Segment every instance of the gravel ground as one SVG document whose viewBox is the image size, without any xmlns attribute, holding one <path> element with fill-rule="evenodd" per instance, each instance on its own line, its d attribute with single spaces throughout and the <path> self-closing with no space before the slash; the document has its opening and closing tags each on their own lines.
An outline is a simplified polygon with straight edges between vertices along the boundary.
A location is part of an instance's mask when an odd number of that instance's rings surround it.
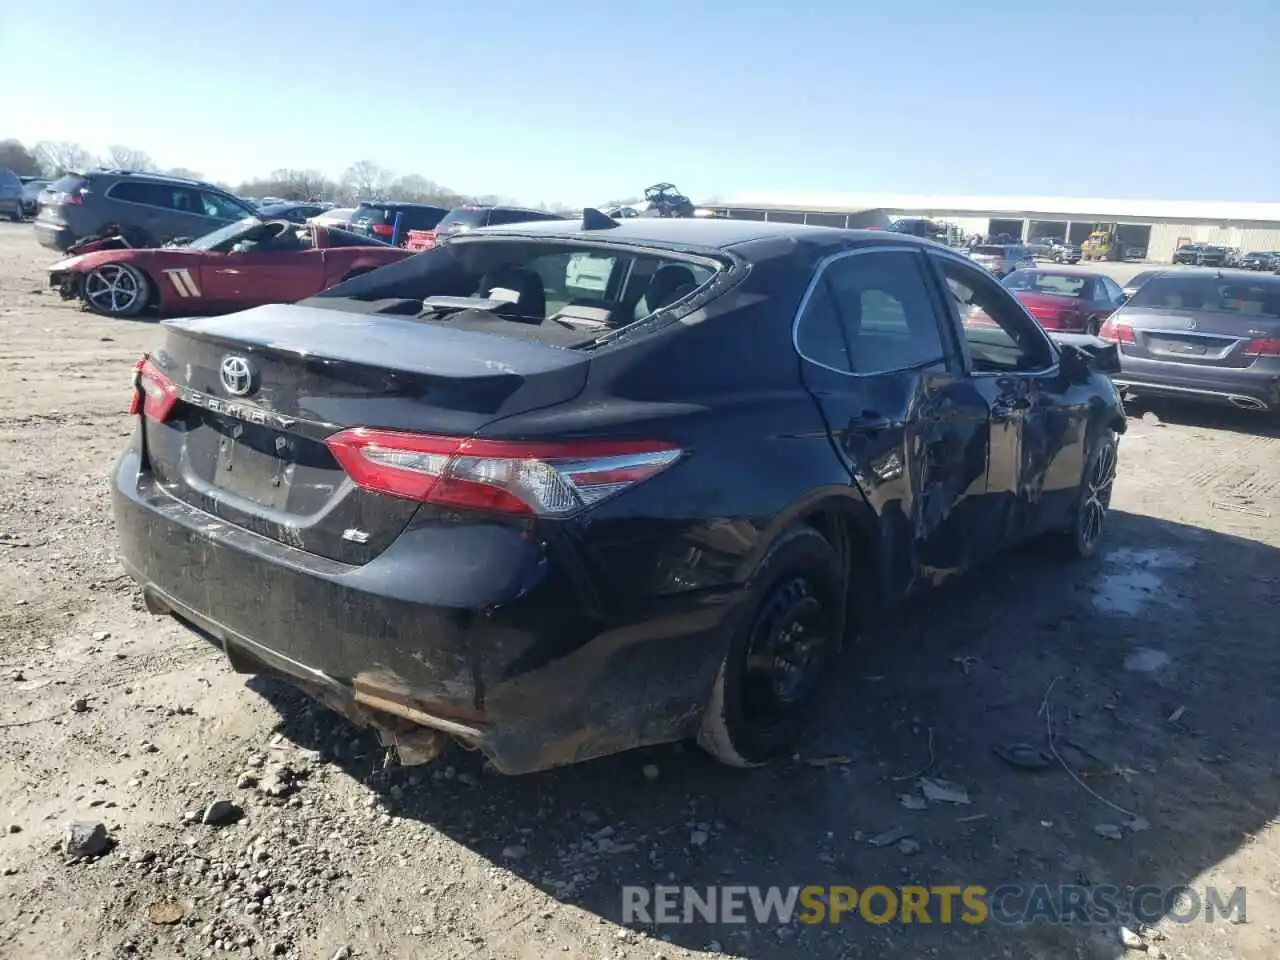
<svg viewBox="0 0 1280 960">
<path fill-rule="evenodd" d="M 1027 548 L 895 616 L 846 661 L 821 724 L 792 763 L 750 774 L 718 768 L 693 748 L 651 749 L 527 778 L 501 778 L 464 752 L 431 768 L 385 768 L 377 742 L 274 683 L 233 675 L 216 652 L 169 621 L 152 617 L 113 561 L 105 476 L 128 433 L 126 398 L 131 362 L 157 338 L 154 324 L 97 319 L 43 289 L 49 253 L 35 246 L 29 226 L 0 224 L 0 871 L 0 956 L 29 958 L 146 957 L 438 958 L 941 957 L 949 958 L 1154 956 L 1259 958 L 1280 956 L 1280 772 L 1276 604 L 1280 588 L 1280 438 L 1258 417 L 1161 405 L 1132 420 L 1124 441 L 1109 544 L 1096 561 L 1068 566 Z M 761 885 L 1048 884 L 1247 887 L 1247 922 L 1065 925 L 870 924 L 854 914 L 838 925 L 621 924 L 621 884 Z M 1016 742 L 1046 748 L 1049 722 L 1062 761 L 1038 772 L 1011 767 L 992 750 Z M 967 803 L 922 799 L 922 774 L 962 785 Z"/>
</svg>

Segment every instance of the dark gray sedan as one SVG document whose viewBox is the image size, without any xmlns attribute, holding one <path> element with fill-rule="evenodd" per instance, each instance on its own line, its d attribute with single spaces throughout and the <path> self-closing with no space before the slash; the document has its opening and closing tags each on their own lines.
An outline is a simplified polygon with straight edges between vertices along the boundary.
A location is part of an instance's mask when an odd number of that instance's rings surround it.
<svg viewBox="0 0 1280 960">
<path fill-rule="evenodd" d="M 1159 272 L 1145 281 L 1127 303 L 1107 319 L 1098 336 L 1119 345 L 1121 369 L 1112 380 L 1126 395 L 1171 396 L 1225 403 L 1248 410 L 1280 410 L 1280 277 L 1238 271 L 1184 268 Z"/>
</svg>

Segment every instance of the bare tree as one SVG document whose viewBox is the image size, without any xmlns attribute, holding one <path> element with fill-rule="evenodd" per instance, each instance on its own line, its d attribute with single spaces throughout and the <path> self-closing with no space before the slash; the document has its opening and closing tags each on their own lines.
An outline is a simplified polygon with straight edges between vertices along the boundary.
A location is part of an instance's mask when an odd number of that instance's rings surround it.
<svg viewBox="0 0 1280 960">
<path fill-rule="evenodd" d="M 202 173 L 183 167 L 173 167 L 165 170 L 164 172 L 171 176 L 194 180 L 203 180 Z"/>
<path fill-rule="evenodd" d="M 16 139 L 7 139 L 0 142 L 0 167 L 9 169 L 19 176 L 38 176 L 41 171 L 40 164 L 35 155 Z"/>
<path fill-rule="evenodd" d="M 113 145 L 108 147 L 107 153 L 103 158 L 104 164 L 114 169 L 130 171 L 152 171 L 158 169 L 156 164 L 149 154 L 144 151 L 120 145 Z"/>
<path fill-rule="evenodd" d="M 391 171 L 369 160 L 360 160 L 350 166 L 343 174 L 341 180 L 342 185 L 356 200 L 373 199 L 383 195 L 393 180 Z"/>
<path fill-rule="evenodd" d="M 268 177 L 243 182 L 237 192 L 242 196 L 277 197 L 286 200 L 330 199 L 337 191 L 336 185 L 316 170 L 296 170 L 283 168 L 272 171 Z"/>
<path fill-rule="evenodd" d="M 69 172 L 82 171 L 94 165 L 94 156 L 79 143 L 60 141 L 43 141 L 35 145 L 33 152 L 44 174 L 49 177 L 59 177 Z"/>
<path fill-rule="evenodd" d="M 417 174 L 410 174 L 396 179 L 389 184 L 386 190 L 389 197 L 406 202 L 433 204 L 441 207 L 452 208 L 471 201 L 468 197 Z"/>
</svg>

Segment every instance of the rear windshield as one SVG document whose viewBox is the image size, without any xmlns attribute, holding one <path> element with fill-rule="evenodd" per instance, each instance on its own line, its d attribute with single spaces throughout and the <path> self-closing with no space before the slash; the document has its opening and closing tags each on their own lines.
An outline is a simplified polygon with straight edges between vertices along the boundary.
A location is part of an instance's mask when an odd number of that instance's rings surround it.
<svg viewBox="0 0 1280 960">
<path fill-rule="evenodd" d="M 1006 256 L 1008 252 L 1006 247 L 998 246 L 978 246 L 972 249 L 973 254 L 989 256 Z"/>
<path fill-rule="evenodd" d="M 1280 278 L 1245 279 L 1206 277 L 1183 277 L 1166 275 L 1153 278 L 1142 285 L 1129 302 L 1129 306 L 1151 308 L 1225 312 L 1280 319 Z"/>
<path fill-rule="evenodd" d="M 390 223 L 389 211 L 384 207 L 361 203 L 352 217 L 353 221 L 362 221 L 367 220 L 372 224 Z"/>
<path fill-rule="evenodd" d="M 1085 295 L 1090 282 L 1088 277 L 1067 274 L 1047 273 L 1039 271 L 1021 270 L 1013 273 L 1004 280 L 1005 286 L 1014 291 L 1031 292 L 1077 298 Z"/>
<path fill-rule="evenodd" d="M 72 193 L 86 186 L 88 182 L 85 178 L 74 174 L 68 174 L 54 181 L 49 185 L 48 189 L 58 192 L 67 193 Z"/>
<path fill-rule="evenodd" d="M 1248 258 L 1266 258 L 1270 256 L 1270 254 L 1263 252 L 1250 252 L 1245 255 Z"/>
<path fill-rule="evenodd" d="M 463 228 L 475 228 L 485 226 L 490 208 L 464 207 L 459 207 L 452 210 L 443 217 L 436 228 L 442 231 Z"/>
<path fill-rule="evenodd" d="M 594 246 L 570 241 L 544 242 L 488 238 L 481 240 L 458 240 L 340 284 L 305 302 L 313 306 L 418 317 L 423 321 L 570 346 L 582 346 L 684 299 L 710 280 L 721 267 L 713 260 L 679 258 L 662 252 Z"/>
</svg>

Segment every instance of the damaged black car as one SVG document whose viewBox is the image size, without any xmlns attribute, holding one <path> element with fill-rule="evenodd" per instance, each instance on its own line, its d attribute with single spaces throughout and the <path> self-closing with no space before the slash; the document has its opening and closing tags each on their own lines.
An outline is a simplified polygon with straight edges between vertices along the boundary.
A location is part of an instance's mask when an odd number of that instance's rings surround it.
<svg viewBox="0 0 1280 960">
<path fill-rule="evenodd" d="M 1087 557 L 1103 536 L 1125 417 L 1111 380 L 1115 347 L 1081 335 L 1052 340 L 993 277 L 960 255 L 909 236 L 738 220 L 610 217 L 587 210 L 581 220 L 526 223 L 459 236 L 446 245 L 348 281 L 309 300 L 214 318 L 170 321 L 135 373 L 135 433 L 112 478 L 121 557 L 153 613 L 174 617 L 223 650 L 239 671 L 277 675 L 381 736 L 406 764 L 428 761 L 452 738 L 482 752 L 503 773 L 525 773 L 649 744 L 691 738 L 731 766 L 759 766 L 792 750 L 840 653 L 879 611 L 1032 536 Z"/>
</svg>

